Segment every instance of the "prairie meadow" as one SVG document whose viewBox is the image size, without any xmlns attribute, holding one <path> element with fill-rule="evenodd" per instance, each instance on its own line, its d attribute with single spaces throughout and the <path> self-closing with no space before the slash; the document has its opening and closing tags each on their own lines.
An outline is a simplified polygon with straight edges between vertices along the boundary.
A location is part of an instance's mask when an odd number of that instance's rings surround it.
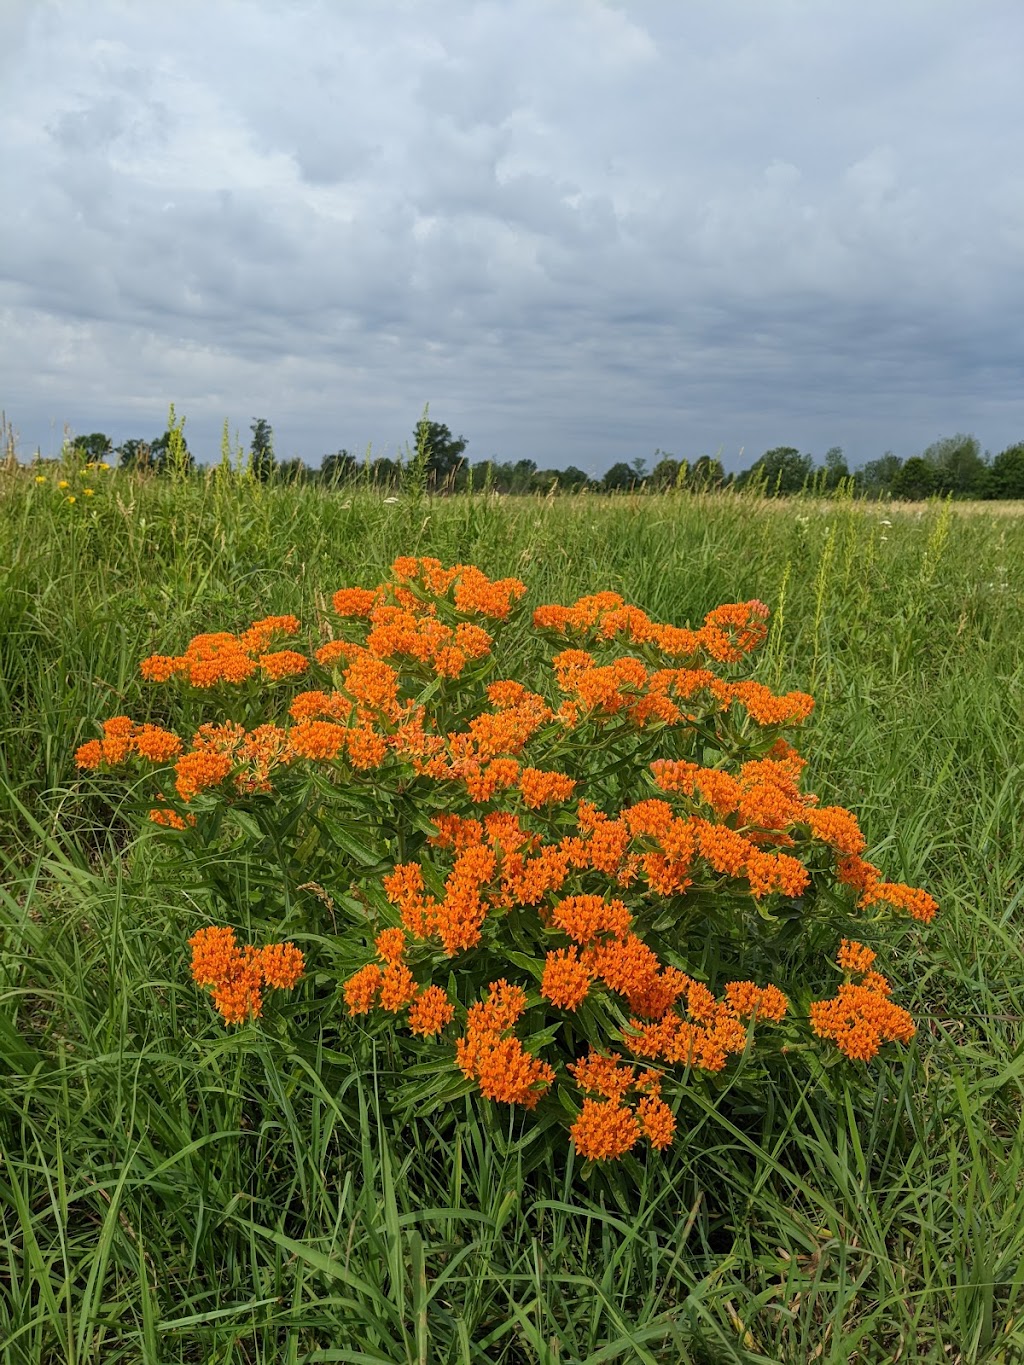
<svg viewBox="0 0 1024 1365">
<path fill-rule="evenodd" d="M 778 1362 L 1011 1362 L 1024 1360 L 1024 539 L 1021 505 L 869 502 L 688 493 L 508 497 L 269 486 L 223 471 L 172 479 L 55 465 L 0 470 L 0 1356 L 12 1362 L 368 1362 L 420 1365 Z M 111 715 L 163 724 L 162 702 L 139 672 L 143 658 L 177 652 L 203 632 L 240 632 L 268 615 L 326 621 L 336 588 L 373 588 L 399 556 L 431 557 L 526 583 L 525 609 L 611 591 L 659 622 L 695 627 L 719 603 L 766 603 L 767 635 L 749 667 L 773 693 L 810 692 L 816 705 L 800 731 L 809 785 L 821 803 L 856 813 L 873 863 L 939 901 L 933 923 L 902 916 L 887 929 L 887 962 L 917 1033 L 865 1063 L 834 1055 L 812 1070 L 784 1048 L 765 1084 L 746 1087 L 743 1057 L 718 1079 L 693 1074 L 674 1100 L 675 1141 L 613 1162 L 585 1161 L 561 1124 L 457 1086 L 446 1106 L 398 1104 L 406 1055 L 331 986 L 332 888 L 312 885 L 320 929 L 302 938 L 308 973 L 268 1015 L 227 1029 L 189 973 L 188 946 L 216 892 L 215 859 L 186 876 L 145 826 L 141 778 L 100 781 L 74 761 Z M 263 905 L 265 868 L 235 860 L 234 894 Z M 510 631 L 494 676 L 517 679 L 524 637 Z"/>
</svg>

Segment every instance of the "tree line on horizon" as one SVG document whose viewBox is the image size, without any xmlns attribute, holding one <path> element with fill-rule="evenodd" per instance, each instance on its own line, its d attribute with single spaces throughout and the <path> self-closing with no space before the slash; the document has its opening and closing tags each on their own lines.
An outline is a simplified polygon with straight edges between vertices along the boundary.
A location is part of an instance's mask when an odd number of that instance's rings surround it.
<svg viewBox="0 0 1024 1365">
<path fill-rule="evenodd" d="M 593 476 L 570 464 L 566 469 L 540 468 L 533 459 L 469 461 L 466 457 L 467 439 L 425 415 L 416 425 L 406 459 L 359 457 L 345 448 L 324 455 L 316 468 L 297 458 L 277 460 L 271 424 L 264 418 L 253 418 L 248 450 L 237 449 L 233 464 L 225 430 L 221 463 L 264 482 L 319 485 L 333 489 L 360 483 L 390 490 L 413 483 L 440 494 L 487 490 L 514 495 L 560 492 L 666 491 L 673 488 L 699 492 L 730 488 L 770 496 L 787 496 L 807 492 L 823 495 L 844 491 L 868 498 L 924 499 L 936 495 L 965 499 L 1024 499 L 1024 440 L 991 457 L 975 436 L 961 433 L 935 441 L 918 454 L 902 459 L 891 451 L 851 471 L 841 447 L 830 447 L 822 462 L 792 446 L 774 447 L 740 473 L 727 472 L 718 458 L 703 455 L 691 462 L 656 449 L 650 469 L 645 458 L 616 462 L 601 476 Z M 184 420 L 176 421 L 172 408 L 167 430 L 150 441 L 132 438 L 116 446 L 103 432 L 74 437 L 69 446 L 74 457 L 82 461 L 115 461 L 125 469 L 163 474 L 173 469 L 186 475 L 199 467 L 183 436 Z"/>
</svg>

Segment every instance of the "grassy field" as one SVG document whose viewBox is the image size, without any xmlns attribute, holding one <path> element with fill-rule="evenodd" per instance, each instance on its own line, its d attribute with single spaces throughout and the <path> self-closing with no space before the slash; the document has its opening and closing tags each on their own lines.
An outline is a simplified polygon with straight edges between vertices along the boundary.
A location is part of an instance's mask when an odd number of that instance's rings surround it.
<svg viewBox="0 0 1024 1365">
<path fill-rule="evenodd" d="M 204 481 L 137 481 L 109 472 L 61 491 L 23 471 L 0 474 L 0 1360 L 20 1362 L 420 1362 L 424 1365 L 772 1362 L 1024 1362 L 1024 773 L 1024 520 L 1019 507 L 775 502 L 732 496 L 436 500 Z M 77 777 L 71 756 L 101 718 L 121 711 L 146 718 L 138 660 L 203 630 L 236 629 L 267 613 L 315 614 L 339 585 L 374 583 L 397 553 L 427 554 L 526 579 L 534 603 L 614 588 L 659 619 L 683 623 L 720 602 L 760 596 L 773 608 L 773 628 L 756 676 L 815 693 L 819 704 L 802 741 L 819 795 L 858 812 L 876 858 L 895 877 L 932 890 L 943 908 L 931 928 L 910 925 L 899 939 L 895 976 L 920 1028 L 913 1046 L 872 1065 L 870 1086 L 838 1079 L 828 1095 L 794 1081 L 776 1103 L 738 1118 L 697 1099 L 671 1154 L 584 1181 L 567 1158 L 537 1160 L 526 1126 L 475 1101 L 453 1122 L 400 1123 L 387 1109 L 387 1058 L 370 1054 L 354 1026 L 309 1055 L 267 1030 L 224 1031 L 188 977 L 182 941 L 196 926 L 183 891 Z"/>
</svg>

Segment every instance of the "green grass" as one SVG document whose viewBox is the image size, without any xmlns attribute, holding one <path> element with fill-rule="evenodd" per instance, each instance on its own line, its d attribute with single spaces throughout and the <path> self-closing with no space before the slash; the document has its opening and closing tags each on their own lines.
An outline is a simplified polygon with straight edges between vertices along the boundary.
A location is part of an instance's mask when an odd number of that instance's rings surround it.
<svg viewBox="0 0 1024 1365">
<path fill-rule="evenodd" d="M 0 1359 L 21 1362 L 522 1362 L 971 1362 L 1024 1360 L 1024 841 L 1024 523 L 1017 508 L 870 505 L 685 496 L 492 500 L 342 493 L 95 475 L 96 496 L 69 504 L 25 473 L 5 473 L 0 491 Z M 672 1152 L 582 1180 L 563 1141 L 549 1149 L 529 1120 L 477 1101 L 406 1124 L 388 1101 L 396 1057 L 370 1052 L 359 1028 L 338 1020 L 226 1033 L 183 969 L 182 939 L 194 926 L 186 892 L 78 780 L 70 757 L 100 718 L 123 710 L 146 717 L 137 660 L 205 629 L 234 629 L 267 612 L 316 617 L 338 585 L 375 582 L 396 553 L 426 553 L 527 579 L 534 603 L 613 587 L 660 619 L 686 622 L 721 601 L 762 597 L 775 613 L 758 674 L 773 685 L 811 689 L 820 703 L 803 739 L 817 792 L 857 811 L 880 864 L 940 897 L 941 918 L 900 938 L 893 974 L 921 1028 L 913 1046 L 872 1066 L 872 1085 L 812 1090 L 796 1065 L 757 1112 L 697 1089 Z"/>
</svg>

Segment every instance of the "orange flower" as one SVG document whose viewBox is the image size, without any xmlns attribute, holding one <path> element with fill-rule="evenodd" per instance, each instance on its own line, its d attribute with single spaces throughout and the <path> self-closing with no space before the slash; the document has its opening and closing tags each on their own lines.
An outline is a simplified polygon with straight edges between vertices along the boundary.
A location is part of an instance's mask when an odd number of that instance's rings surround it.
<svg viewBox="0 0 1024 1365">
<path fill-rule="evenodd" d="M 165 763 L 182 752 L 182 740 L 175 733 L 150 725 L 144 725 L 139 728 L 132 741 L 135 751 L 142 757 L 154 763 Z"/>
<path fill-rule="evenodd" d="M 346 720 L 352 710 L 352 703 L 347 697 L 336 691 L 329 693 L 318 690 L 300 692 L 289 705 L 289 715 L 297 721 L 324 718 L 340 721 Z"/>
<path fill-rule="evenodd" d="M 600 935 L 609 934 L 620 937 L 626 934 L 632 922 L 632 916 L 624 903 L 618 900 L 607 901 L 602 897 L 595 895 L 577 895 L 560 900 L 552 912 L 552 922 L 578 944 L 589 945 Z"/>
<path fill-rule="evenodd" d="M 466 775 L 465 782 L 467 793 L 474 802 L 483 802 L 491 800 L 496 793 L 515 784 L 520 775 L 520 765 L 517 760 L 510 758 L 497 758 L 482 766 L 477 772 Z"/>
<path fill-rule="evenodd" d="M 926 891 L 903 884 L 883 882 L 879 881 L 868 888 L 860 900 L 861 907 L 867 907 L 882 901 L 896 909 L 905 911 L 912 917 L 924 923 L 930 923 L 936 916 L 938 909 L 937 903 Z"/>
<path fill-rule="evenodd" d="M 612 1101 L 621 1102 L 627 1092 L 634 1084 L 635 1069 L 631 1064 L 621 1065 L 621 1057 L 619 1053 L 603 1054 L 591 1048 L 587 1056 L 567 1065 L 567 1069 L 583 1090 L 592 1092 Z"/>
<path fill-rule="evenodd" d="M 574 945 L 568 948 L 548 952 L 540 988 L 541 994 L 557 1007 L 575 1011 L 588 993 L 592 978 L 591 970 L 579 959 L 578 950 Z"/>
<path fill-rule="evenodd" d="M 343 991 L 349 1013 L 353 1016 L 369 1012 L 376 1003 L 381 989 L 384 974 L 377 963 L 370 963 L 360 969 L 345 983 Z"/>
<path fill-rule="evenodd" d="M 198 985 L 213 985 L 230 976 L 240 956 L 235 931 L 229 927 L 215 927 L 211 926 L 197 931 L 188 941 L 192 951 L 191 974 Z"/>
<path fill-rule="evenodd" d="M 292 615 L 270 616 L 254 622 L 238 639 L 239 646 L 247 653 L 257 653 L 264 650 L 275 634 L 295 635 L 301 627 L 298 619 Z"/>
<path fill-rule="evenodd" d="M 868 972 L 876 957 L 876 953 L 871 949 L 856 941 L 843 939 L 837 957 L 838 965 L 848 971 L 860 974 Z"/>
<path fill-rule="evenodd" d="M 196 984 L 212 986 L 213 1003 L 227 1023 L 241 1023 L 262 1013 L 262 987 L 290 988 L 297 982 L 304 968 L 303 954 L 294 945 L 282 943 L 269 945 L 260 950 L 249 947 L 239 949 L 234 931 L 229 928 L 210 927 L 197 931 L 188 942 L 192 951 L 191 972 Z"/>
<path fill-rule="evenodd" d="M 575 781 L 560 772 L 548 772 L 535 768 L 523 768 L 520 779 L 519 786 L 526 805 L 532 808 L 538 808 L 543 805 L 567 800 L 571 796 L 576 785 Z"/>
<path fill-rule="evenodd" d="M 658 1095 L 648 1095 L 639 1100 L 636 1111 L 641 1131 L 655 1149 L 659 1150 L 670 1146 L 673 1140 L 676 1128 L 676 1120 L 667 1104 Z"/>
<path fill-rule="evenodd" d="M 252 1018 L 258 1018 L 262 1012 L 261 973 L 258 963 L 251 958 L 243 958 L 233 976 L 217 982 L 212 993 L 214 1005 L 227 1024 L 241 1024 Z"/>
<path fill-rule="evenodd" d="M 632 1111 L 612 1101 L 599 1101 L 585 1099 L 581 1113 L 570 1129 L 570 1135 L 580 1155 L 591 1160 L 616 1159 L 628 1152 L 641 1137 L 640 1126 Z"/>
<path fill-rule="evenodd" d="M 390 1012 L 396 1012 L 403 1008 L 413 1000 L 418 988 L 410 970 L 401 962 L 393 961 L 388 963 L 383 973 L 381 984 L 380 1004 L 382 1008 Z"/>
<path fill-rule="evenodd" d="M 352 727 L 346 731 L 346 743 L 353 768 L 360 770 L 368 770 L 380 766 L 387 755 L 387 744 L 384 738 L 368 726 Z"/>
<path fill-rule="evenodd" d="M 676 998 L 693 985 L 689 978 L 674 968 L 663 969 L 657 955 L 632 932 L 593 949 L 586 959 L 597 976 L 614 991 L 624 995 L 633 1012 L 658 1019 L 670 1008 Z"/>
<path fill-rule="evenodd" d="M 398 702 L 398 674 L 392 666 L 380 659 L 365 654 L 356 658 L 344 672 L 343 685 L 347 693 L 359 704 L 377 711 L 391 720 L 397 720 L 401 709 Z"/>
<path fill-rule="evenodd" d="M 152 655 L 142 661 L 140 665 L 140 670 L 143 678 L 149 681 L 165 682 L 182 670 L 185 661 L 180 657 L 159 655 Z"/>
<path fill-rule="evenodd" d="M 289 732 L 289 742 L 292 749 L 299 756 L 316 760 L 332 760 L 338 758 L 345 745 L 348 733 L 346 728 L 332 722 L 316 720 L 306 720 L 292 726 Z"/>
<path fill-rule="evenodd" d="M 148 814 L 152 822 L 165 827 L 181 831 L 188 829 L 189 825 L 195 823 L 195 817 L 190 816 L 185 819 L 169 808 L 151 808 Z"/>
<path fill-rule="evenodd" d="M 701 820 L 695 823 L 700 853 L 714 871 L 734 877 L 739 876 L 751 855 L 757 851 L 748 839 L 726 826 Z"/>
<path fill-rule="evenodd" d="M 273 988 L 291 989 L 301 977 L 305 968 L 304 956 L 300 949 L 289 943 L 270 944 L 260 950 L 260 966 L 265 984 Z"/>
<path fill-rule="evenodd" d="M 853 814 L 841 807 L 825 807 L 820 809 L 809 811 L 806 818 L 814 837 L 830 845 L 843 855 L 859 855 L 866 846 L 866 841 Z"/>
<path fill-rule="evenodd" d="M 300 675 L 309 669 L 310 664 L 306 657 L 294 651 L 284 650 L 260 655 L 258 661 L 265 675 L 272 680 L 279 680 Z"/>
<path fill-rule="evenodd" d="M 344 640 L 331 640 L 314 651 L 314 656 L 319 663 L 326 668 L 331 668 L 343 661 L 354 659 L 364 653 L 363 647 Z"/>
<path fill-rule="evenodd" d="M 344 588 L 334 593 L 332 600 L 334 610 L 340 617 L 368 617 L 380 600 L 380 589 L 372 590 L 358 588 Z"/>
<path fill-rule="evenodd" d="M 379 956 L 387 963 L 399 963 L 403 960 L 406 946 L 405 934 L 402 929 L 393 927 L 382 930 L 375 939 L 375 944 Z"/>
<path fill-rule="evenodd" d="M 856 855 L 847 855 L 837 858 L 836 875 L 840 882 L 862 892 L 867 892 L 881 880 L 878 868 Z"/>
<path fill-rule="evenodd" d="M 543 1090 L 554 1080 L 554 1071 L 548 1064 L 526 1053 L 518 1038 L 505 1036 L 525 1009 L 525 992 L 503 980 L 491 983 L 487 1000 L 470 1006 L 467 1022 L 467 1033 L 456 1042 L 456 1062 L 467 1078 L 476 1079 L 485 1097 L 508 1103 L 518 1103 L 528 1108 L 534 1108 Z"/>
<path fill-rule="evenodd" d="M 454 1016 L 454 1006 L 450 1003 L 446 994 L 440 987 L 432 985 L 425 988 L 422 992 L 410 1005 L 408 1019 L 410 1029 L 413 1034 L 424 1036 L 435 1035 L 451 1021 Z"/>
<path fill-rule="evenodd" d="M 124 761 L 132 753 L 134 737 L 137 727 L 127 716 L 116 716 L 101 723 L 104 733 L 102 744 L 104 762 L 115 765 Z"/>
<path fill-rule="evenodd" d="M 455 629 L 455 646 L 467 659 L 474 659 L 486 656 L 490 651 L 493 639 L 482 627 L 469 623 L 460 623 Z"/>
<path fill-rule="evenodd" d="M 775 986 L 760 988 L 750 981 L 726 983 L 725 994 L 728 1007 L 741 1019 L 753 1017 L 774 1022 L 781 1021 L 788 1009 L 788 1001 L 785 995 Z"/>
<path fill-rule="evenodd" d="M 909 1042 L 916 1032 L 911 1016 L 887 998 L 885 991 L 869 988 L 866 983 L 861 985 L 845 984 L 840 987 L 836 997 L 830 1000 L 811 1002 L 809 1013 L 812 1030 L 820 1037 L 833 1040 L 842 1052 L 853 1060 L 870 1061 L 885 1041 Z M 881 983 L 888 989 L 888 983 L 880 978 Z"/>
<path fill-rule="evenodd" d="M 175 785 L 181 799 L 187 802 L 204 789 L 218 785 L 226 778 L 231 771 L 233 764 L 230 756 L 226 754 L 204 751 L 183 754 L 175 763 L 176 779 Z"/>
<path fill-rule="evenodd" d="M 753 719 L 762 725 L 794 725 L 802 723 L 809 715 L 814 706 L 813 698 L 804 693 L 794 691 L 778 697 L 762 684 L 751 680 L 730 684 L 728 689 L 730 698 L 741 703 Z"/>
<path fill-rule="evenodd" d="M 644 835 L 652 837 L 659 837 L 667 832 L 671 826 L 675 817 L 672 809 L 668 802 L 658 799 L 647 799 L 622 810 L 620 816 L 633 836 Z"/>
<path fill-rule="evenodd" d="M 757 599 L 746 602 L 725 604 L 713 609 L 704 617 L 704 625 L 699 633 L 703 650 L 721 662 L 738 662 L 744 655 L 758 647 L 767 636 L 768 607 Z"/>
<path fill-rule="evenodd" d="M 486 690 L 489 701 L 497 709 L 504 709 L 521 704 L 528 697 L 527 689 L 519 682 L 508 680 L 503 680 L 489 684 Z"/>
<path fill-rule="evenodd" d="M 84 770 L 94 770 L 100 767 L 104 760 L 103 743 L 98 740 L 89 740 L 76 750 L 75 757 L 76 766 Z"/>
</svg>

